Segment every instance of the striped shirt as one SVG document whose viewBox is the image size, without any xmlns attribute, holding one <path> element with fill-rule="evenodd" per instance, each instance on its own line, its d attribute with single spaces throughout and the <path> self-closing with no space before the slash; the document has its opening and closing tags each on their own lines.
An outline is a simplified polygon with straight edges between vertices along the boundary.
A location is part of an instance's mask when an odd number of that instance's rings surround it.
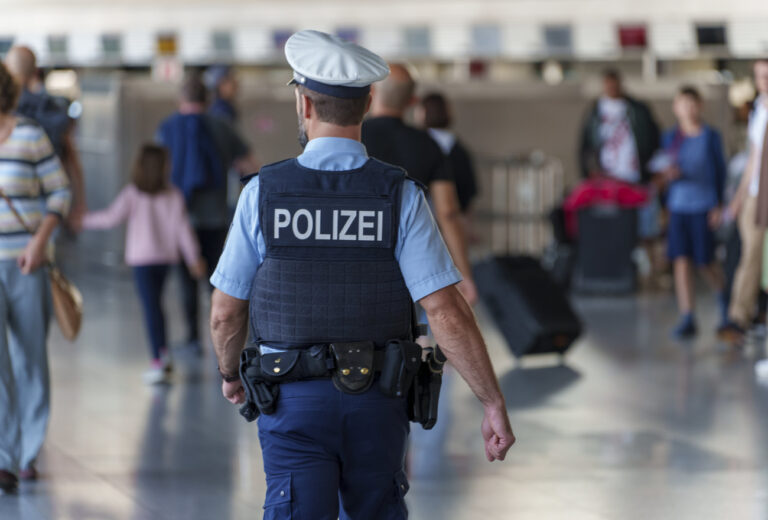
<svg viewBox="0 0 768 520">
<path fill-rule="evenodd" d="M 68 179 L 43 128 L 30 119 L 19 117 L 13 130 L 8 138 L 0 144 L 0 187 L 12 201 L 15 208 L 30 227 L 35 230 L 41 223 L 45 215 L 54 214 L 63 217 L 68 213 L 71 197 Z M 17 259 L 24 250 L 31 237 L 17 220 L 5 201 L 0 199 L 0 260 Z"/>
</svg>

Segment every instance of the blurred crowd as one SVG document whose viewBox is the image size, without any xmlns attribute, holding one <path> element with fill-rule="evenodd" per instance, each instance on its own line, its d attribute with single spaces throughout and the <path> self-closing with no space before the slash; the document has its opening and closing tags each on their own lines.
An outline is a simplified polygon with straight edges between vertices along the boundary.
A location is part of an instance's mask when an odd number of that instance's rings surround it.
<svg viewBox="0 0 768 520">
<path fill-rule="evenodd" d="M 768 217 L 768 182 L 761 182 L 768 169 L 765 143 L 768 118 L 768 60 L 758 60 L 752 65 L 757 96 L 748 106 L 748 136 L 744 148 L 747 158 L 744 164 L 741 154 L 734 158 L 731 179 L 720 132 L 702 118 L 703 96 L 694 86 L 681 86 L 671 107 L 677 122 L 670 128 L 661 132 L 648 105 L 625 92 L 619 74 L 611 69 L 603 74 L 603 93 L 590 109 L 583 126 L 580 144 L 580 161 L 584 181 L 566 200 L 566 209 L 576 210 L 607 199 L 635 210 L 638 242 L 645 251 L 650 268 L 649 281 L 658 284 L 668 270 L 672 270 L 680 317 L 672 335 L 679 340 L 697 335 L 693 273 L 698 270 L 715 294 L 719 317 L 715 330 L 722 340 L 736 347 L 743 344 L 747 333 L 756 324 L 761 331 L 765 323 L 765 309 L 758 304 L 768 269 L 763 247 Z M 724 259 L 737 268 L 726 276 L 722 264 Z M 716 255 L 719 243 L 725 244 L 725 255 Z M 726 194 L 726 186 L 729 182 L 738 186 Z M 666 250 L 666 255 L 658 255 L 660 249 Z M 613 254 L 606 245 L 606 255 Z"/>
<path fill-rule="evenodd" d="M 132 267 L 136 291 L 142 307 L 149 349 L 149 366 L 143 376 L 147 384 L 167 383 L 173 366 L 162 298 L 168 277 L 177 272 L 186 328 L 185 347 L 202 355 L 199 288 L 214 272 L 234 210 L 228 202 L 228 180 L 256 173 L 261 165 L 238 129 L 238 81 L 231 67 L 215 66 L 186 78 L 179 91 L 178 107 L 136 153 L 130 181 L 107 208 L 87 208 L 84 195 L 83 174 L 73 136 L 73 123 L 67 112 L 68 101 L 45 92 L 33 54 L 28 48 L 14 47 L 0 66 L 0 189 L 9 199 L 0 203 L 0 407 L 8 412 L 0 416 L 0 486 L 16 477 L 36 478 L 35 459 L 45 436 L 50 391 L 46 349 L 50 305 L 44 268 L 59 224 L 74 232 L 126 226 L 125 263 Z M 741 346 L 753 325 L 766 323 L 759 296 L 768 288 L 768 261 L 765 236 L 768 219 L 768 59 L 754 63 L 754 78 L 758 95 L 750 107 L 746 165 L 737 169 L 738 187 L 727 197 L 728 167 L 720 132 L 702 119 L 703 96 L 695 87 L 681 86 L 671 108 L 678 123 L 662 132 L 648 106 L 625 91 L 620 74 L 610 69 L 603 74 L 603 93 L 590 107 L 581 130 L 579 153 L 583 179 L 563 205 L 566 219 L 595 204 L 609 202 L 625 206 L 632 214 L 630 233 L 650 265 L 650 277 L 658 282 L 671 272 L 681 318 L 671 333 L 680 340 L 695 336 L 699 328 L 695 313 L 694 272 L 699 272 L 712 289 L 720 318 L 714 328 L 722 340 Z M 464 278 L 458 289 L 471 304 L 478 298 L 468 254 L 467 239 L 473 200 L 479 191 L 471 154 L 453 130 L 451 103 L 438 91 L 416 97 L 416 83 L 405 65 L 392 64 L 390 77 L 375 86 L 370 114 L 363 126 L 362 140 L 371 156 L 401 166 L 428 189 L 430 204 L 454 261 Z M 723 241 L 735 273 L 726 272 L 716 251 Z M 588 228 L 568 224 L 568 241 L 576 244 Z M 406 113 L 413 111 L 416 127 L 406 123 Z M 613 252 L 607 240 L 605 255 L 609 262 Z"/>
</svg>

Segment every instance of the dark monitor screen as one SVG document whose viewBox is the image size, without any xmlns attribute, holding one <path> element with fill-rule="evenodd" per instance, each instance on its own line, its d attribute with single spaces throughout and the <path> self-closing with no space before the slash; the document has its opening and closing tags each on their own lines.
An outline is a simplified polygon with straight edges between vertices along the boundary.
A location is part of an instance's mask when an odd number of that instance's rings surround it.
<svg viewBox="0 0 768 520">
<path fill-rule="evenodd" d="M 722 25 L 698 25 L 696 28 L 697 40 L 699 46 L 721 46 L 726 45 L 726 28 Z"/>
</svg>

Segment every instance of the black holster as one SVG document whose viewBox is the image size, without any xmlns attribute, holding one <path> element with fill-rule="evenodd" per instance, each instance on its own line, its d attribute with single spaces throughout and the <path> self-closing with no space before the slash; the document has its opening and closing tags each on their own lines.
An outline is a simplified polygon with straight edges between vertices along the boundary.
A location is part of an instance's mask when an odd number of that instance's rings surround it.
<svg viewBox="0 0 768 520">
<path fill-rule="evenodd" d="M 246 402 L 240 409 L 240 414 L 249 422 L 256 420 L 260 414 L 269 415 L 275 413 L 279 392 L 279 385 L 266 380 L 262 375 L 260 351 L 258 347 L 249 347 L 242 350 L 240 362 L 239 373 L 245 393 Z"/>
<path fill-rule="evenodd" d="M 442 381 L 443 369 L 446 359 L 438 347 L 425 349 L 426 357 L 420 365 L 409 395 L 409 419 L 413 422 L 419 423 L 426 430 L 433 428 L 438 418 L 438 411 L 439 397 Z"/>
<path fill-rule="evenodd" d="M 383 394 L 392 397 L 404 397 L 408 395 L 420 367 L 422 356 L 422 349 L 420 345 L 414 342 L 405 340 L 391 340 L 386 345 L 383 352 L 380 370 L 379 387 Z"/>
</svg>

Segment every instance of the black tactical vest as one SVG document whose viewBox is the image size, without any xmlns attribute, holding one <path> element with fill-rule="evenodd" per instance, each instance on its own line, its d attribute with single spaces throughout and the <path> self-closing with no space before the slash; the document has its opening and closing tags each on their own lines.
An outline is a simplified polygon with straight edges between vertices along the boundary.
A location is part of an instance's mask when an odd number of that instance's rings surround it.
<svg viewBox="0 0 768 520">
<path fill-rule="evenodd" d="M 259 216 L 266 247 L 266 256 L 255 277 L 250 303 L 251 332 L 252 340 L 290 348 L 299 348 L 318 343 L 373 340 L 380 346 L 390 339 L 409 338 L 411 331 L 412 302 L 394 253 L 398 230 L 402 187 L 407 177 L 402 169 L 371 159 L 358 169 L 345 171 L 323 171 L 304 168 L 295 158 L 263 167 L 259 174 Z"/>
</svg>

